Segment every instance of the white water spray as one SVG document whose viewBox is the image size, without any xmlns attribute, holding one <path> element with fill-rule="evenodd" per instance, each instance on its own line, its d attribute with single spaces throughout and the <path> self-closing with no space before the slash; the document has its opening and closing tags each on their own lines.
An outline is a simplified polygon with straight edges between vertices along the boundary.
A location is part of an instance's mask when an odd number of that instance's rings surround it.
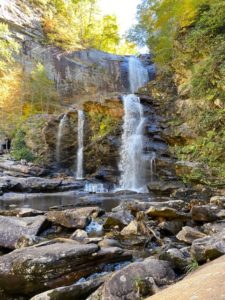
<svg viewBox="0 0 225 300">
<path fill-rule="evenodd" d="M 141 61 L 136 57 L 130 56 L 132 57 L 129 57 L 128 67 L 129 75 L 129 79 L 130 91 L 131 93 L 135 93 L 138 89 L 144 86 L 149 80 L 148 70 L 144 67 Z"/>
<path fill-rule="evenodd" d="M 124 119 L 122 140 L 121 155 L 120 165 L 119 167 L 122 173 L 120 183 L 120 187 L 123 189 L 137 191 L 142 191 L 145 184 L 146 177 L 145 171 L 145 167 L 146 161 L 143 155 L 143 148 L 144 138 L 143 134 L 145 119 L 143 113 L 143 108 L 138 97 L 132 94 L 123 97 L 124 109 Z"/>
<path fill-rule="evenodd" d="M 84 113 L 82 110 L 78 110 L 78 142 L 77 159 L 76 175 L 76 179 L 83 179 L 84 174 L 83 173 L 83 147 L 84 129 L 84 124 L 85 118 Z"/>
<path fill-rule="evenodd" d="M 109 188 L 102 183 L 86 183 L 85 186 L 84 191 L 88 193 L 105 193 L 109 192 Z"/>
<path fill-rule="evenodd" d="M 61 160 L 61 148 L 62 140 L 64 132 L 64 129 L 68 120 L 67 114 L 64 114 L 63 118 L 61 119 L 59 124 L 57 136 L 56 149 L 56 159 L 59 164 Z"/>
</svg>

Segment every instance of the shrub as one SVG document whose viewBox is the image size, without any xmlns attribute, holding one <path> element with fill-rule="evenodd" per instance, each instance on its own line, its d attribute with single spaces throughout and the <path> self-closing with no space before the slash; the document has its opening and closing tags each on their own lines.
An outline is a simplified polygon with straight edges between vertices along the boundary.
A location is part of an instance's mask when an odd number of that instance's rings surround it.
<svg viewBox="0 0 225 300">
<path fill-rule="evenodd" d="M 17 160 L 25 159 L 26 161 L 31 162 L 35 160 L 35 156 L 33 154 L 29 149 L 26 144 L 25 139 L 26 134 L 25 133 L 23 130 L 19 129 L 16 133 L 15 137 L 13 140 L 12 149 L 13 149 L 11 153 L 14 159 L 15 158 Z"/>
</svg>

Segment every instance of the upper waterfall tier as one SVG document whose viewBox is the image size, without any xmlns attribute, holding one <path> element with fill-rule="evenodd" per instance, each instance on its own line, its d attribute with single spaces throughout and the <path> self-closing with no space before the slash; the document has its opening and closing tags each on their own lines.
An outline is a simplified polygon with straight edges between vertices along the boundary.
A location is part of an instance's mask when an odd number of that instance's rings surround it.
<svg viewBox="0 0 225 300">
<path fill-rule="evenodd" d="M 135 93 L 138 89 L 144 86 L 149 80 L 149 76 L 148 69 L 145 67 L 140 59 L 134 56 L 129 57 L 128 66 L 130 91 L 131 93 Z"/>
</svg>

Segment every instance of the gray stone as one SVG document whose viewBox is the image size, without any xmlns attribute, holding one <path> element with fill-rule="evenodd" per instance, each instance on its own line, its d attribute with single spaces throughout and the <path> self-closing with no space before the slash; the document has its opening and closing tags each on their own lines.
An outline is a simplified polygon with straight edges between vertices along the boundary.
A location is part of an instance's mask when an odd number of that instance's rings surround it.
<svg viewBox="0 0 225 300">
<path fill-rule="evenodd" d="M 221 222 L 207 223 L 203 224 L 202 229 L 204 233 L 208 235 L 212 235 L 216 233 L 218 233 L 224 230 L 225 226 L 225 221 L 219 221 Z"/>
<path fill-rule="evenodd" d="M 126 227 L 125 226 L 121 232 L 121 235 L 125 236 L 136 235 L 137 235 L 139 230 L 137 229 L 139 229 L 138 222 L 135 220 L 131 221 Z"/>
<path fill-rule="evenodd" d="M 67 286 L 65 286 L 53 289 L 35 296 L 30 299 L 33 300 L 63 300 L 72 300 L 70 299 L 77 300 L 84 299 L 105 282 L 105 280 L 111 275 L 109 274 L 107 275 L 102 276 L 92 279 L 88 280 L 84 282 L 75 283 L 75 284 Z"/>
<path fill-rule="evenodd" d="M 169 233 L 170 234 L 176 235 L 182 228 L 184 223 L 183 221 L 178 220 L 175 220 L 171 221 L 164 221 L 159 224 L 159 227 L 163 230 Z"/>
<path fill-rule="evenodd" d="M 28 217 L 24 218 L 10 217 L 0 216 L 0 246 L 5 248 L 14 249 L 15 249 L 17 241 L 23 236 L 26 235 L 30 236 L 31 235 L 35 235 L 35 236 L 39 234 L 50 225 L 45 216 Z"/>
<path fill-rule="evenodd" d="M 217 207 L 216 209 L 210 206 L 205 205 L 203 206 L 193 206 L 191 210 L 191 214 L 192 218 L 194 221 L 207 222 L 212 222 L 218 219 L 217 212 Z"/>
<path fill-rule="evenodd" d="M 131 213 L 125 210 L 122 211 L 114 212 L 107 215 L 107 217 L 103 225 L 104 230 L 105 229 L 109 229 L 113 227 L 117 226 L 121 229 L 129 224 L 134 218 L 131 214 Z"/>
<path fill-rule="evenodd" d="M 171 248 L 164 252 L 160 255 L 160 259 L 162 259 L 168 261 L 172 263 L 173 268 L 183 272 L 187 270 L 187 266 L 191 263 L 191 256 L 187 252 L 183 252 L 180 250 L 176 248 Z"/>
<path fill-rule="evenodd" d="M 106 247 L 121 247 L 121 245 L 118 241 L 114 239 L 105 238 L 97 244 L 99 245 L 99 246 L 103 248 Z"/>
<path fill-rule="evenodd" d="M 212 260 L 224 254 L 225 254 L 225 229 L 222 230 L 222 231 L 211 236 L 204 237 L 193 241 L 191 248 L 191 252 L 197 261 L 201 263 L 205 262 L 209 259 L 210 260 Z"/>
<path fill-rule="evenodd" d="M 69 239 L 58 239 L 42 243 L 35 246 L 19 249 L 0 257 L 0 285 L 3 290 L 10 294 L 30 295 L 31 296 L 50 289 L 71 284 L 83 277 L 85 277 L 95 272 L 100 272 L 105 264 L 131 259 L 131 255 L 116 247 L 100 249 L 100 251 L 98 245 L 92 244 L 85 245 Z"/>
<path fill-rule="evenodd" d="M 70 240 L 71 239 L 79 241 L 84 241 L 87 237 L 88 239 L 88 235 L 86 231 L 79 229 L 78 229 L 70 236 Z"/>
<path fill-rule="evenodd" d="M 183 213 L 176 210 L 172 208 L 166 207 L 151 207 L 147 210 L 146 214 L 150 217 L 158 218 L 173 219 L 187 220 L 190 218 L 189 214 Z"/>
<path fill-rule="evenodd" d="M 216 205 L 221 208 L 225 208 L 225 196 L 214 196 L 210 198 L 210 204 L 215 205 Z"/>
<path fill-rule="evenodd" d="M 46 215 L 48 220 L 55 223 L 63 226 L 68 228 L 83 229 L 88 225 L 91 220 L 91 217 L 95 217 L 99 215 L 103 212 L 99 207 L 81 207 L 83 208 L 66 209 L 68 210 L 58 211 L 49 211 Z"/>
<path fill-rule="evenodd" d="M 121 270 L 115 273 L 104 285 L 100 290 L 100 291 L 89 297 L 88 300 L 92 300 L 96 299 L 103 300 L 116 300 L 127 299 L 138 300 L 149 295 L 151 295 L 158 291 L 158 287 L 171 283 L 175 278 L 175 274 L 171 268 L 169 263 L 165 261 L 161 261 L 156 259 L 149 258 L 141 262 L 133 263 L 129 265 Z M 99 298 L 97 298 L 96 294 L 100 294 Z"/>
<path fill-rule="evenodd" d="M 189 244 L 192 244 L 193 241 L 197 239 L 202 238 L 206 236 L 207 235 L 194 228 L 187 226 L 186 226 L 182 228 L 182 229 L 176 236 L 178 240 L 185 242 Z"/>
<path fill-rule="evenodd" d="M 225 271 L 225 255 L 212 262 L 205 264 L 190 274 L 182 280 L 161 291 L 155 295 L 146 299 L 147 300 L 224 300 L 225 290 Z"/>
</svg>

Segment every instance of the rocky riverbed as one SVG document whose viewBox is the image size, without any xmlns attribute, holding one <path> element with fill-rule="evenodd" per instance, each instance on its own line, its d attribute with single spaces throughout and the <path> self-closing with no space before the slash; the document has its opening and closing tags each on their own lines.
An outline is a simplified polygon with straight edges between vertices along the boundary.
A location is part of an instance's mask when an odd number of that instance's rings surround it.
<svg viewBox="0 0 225 300">
<path fill-rule="evenodd" d="M 16 177 L 3 175 L 0 179 L 2 191 L 0 217 L 0 277 L 1 299 L 31 299 L 35 300 L 48 299 L 82 299 L 97 300 L 141 299 L 156 294 L 168 286 L 178 281 L 203 264 L 225 254 L 225 191 L 212 189 L 205 191 L 203 187 L 193 188 L 181 187 L 171 191 L 166 197 L 163 189 L 161 195 L 143 194 L 126 191 L 102 193 L 93 193 L 83 192 L 84 183 L 67 178 L 63 180 L 40 177 Z"/>
</svg>

